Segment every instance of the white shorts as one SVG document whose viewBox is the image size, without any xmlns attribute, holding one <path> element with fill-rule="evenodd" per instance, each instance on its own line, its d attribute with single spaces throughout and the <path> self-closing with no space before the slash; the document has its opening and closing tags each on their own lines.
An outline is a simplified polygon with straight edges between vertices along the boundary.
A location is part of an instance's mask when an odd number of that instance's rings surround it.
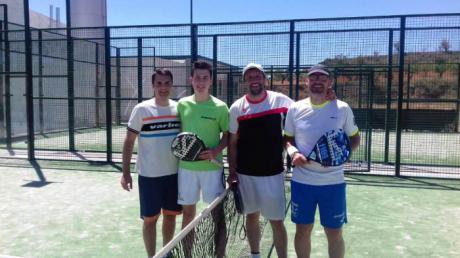
<svg viewBox="0 0 460 258">
<path fill-rule="evenodd" d="M 260 211 L 260 212 L 266 219 L 273 220 L 284 220 L 285 216 L 285 207 L 286 203 L 285 192 L 284 173 L 272 176 L 251 176 L 238 174 L 239 186 L 244 206 L 244 213 L 249 214 Z"/>
<path fill-rule="evenodd" d="M 224 191 L 224 177 L 223 170 L 205 171 L 196 171 L 180 168 L 179 167 L 178 174 L 178 203 L 182 205 L 192 205 L 197 203 L 200 199 L 200 190 L 201 190 L 203 202 L 210 203 L 215 199 Z"/>
</svg>

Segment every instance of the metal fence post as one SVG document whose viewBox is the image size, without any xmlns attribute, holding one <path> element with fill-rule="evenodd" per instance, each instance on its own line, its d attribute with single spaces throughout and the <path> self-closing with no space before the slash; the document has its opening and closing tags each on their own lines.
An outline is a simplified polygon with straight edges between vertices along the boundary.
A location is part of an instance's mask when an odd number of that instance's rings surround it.
<svg viewBox="0 0 460 258">
<path fill-rule="evenodd" d="M 25 29 L 24 33 L 25 57 L 25 64 L 26 72 L 25 70 L 26 88 L 26 103 L 27 125 L 27 138 L 28 160 L 35 160 L 34 130 L 34 121 L 33 98 L 33 81 L 32 46 L 30 25 L 29 8 L 29 0 L 24 0 L 24 23 Z"/>
<path fill-rule="evenodd" d="M 104 40 L 105 38 L 104 47 L 104 52 L 105 61 L 104 59 L 105 71 L 105 84 L 106 106 L 106 141 L 107 147 L 106 151 L 107 157 L 107 162 L 112 162 L 112 111 L 111 106 L 112 108 L 111 83 L 111 58 L 110 35 L 110 27 L 104 27 Z"/>
<path fill-rule="evenodd" d="M 233 75 L 232 68 L 230 65 L 229 69 L 230 69 L 228 74 L 227 77 L 227 105 L 231 105 L 233 102 L 233 91 L 234 93 L 233 86 Z"/>
<path fill-rule="evenodd" d="M 299 89 L 300 71 L 300 33 L 296 33 L 296 62 L 296 74 L 295 93 L 295 100 L 298 100 L 299 98 Z"/>
<path fill-rule="evenodd" d="M 197 59 L 198 45 L 197 30 L 197 26 L 196 24 L 192 24 L 191 27 L 191 63 L 195 62 Z"/>
<path fill-rule="evenodd" d="M 142 42 L 142 38 L 137 38 L 137 73 L 138 93 L 138 103 L 142 102 L 143 100 L 142 77 L 143 70 L 142 63 L 142 49 L 143 47 Z"/>
<path fill-rule="evenodd" d="M 75 114 L 74 97 L 75 99 L 74 92 L 74 49 L 72 35 L 71 22 L 70 1 L 66 0 L 66 26 L 67 58 L 67 69 L 68 103 L 68 108 L 69 140 L 69 151 L 75 151 Z"/>
<path fill-rule="evenodd" d="M 8 24 L 8 8 L 6 4 L 2 4 L 4 15 L 4 25 L 3 29 L 5 34 L 4 35 L 5 61 L 5 86 L 4 84 L 5 90 L 5 122 L 6 142 L 7 148 L 10 149 L 12 148 L 12 137 L 11 114 L 11 105 L 10 72 L 10 48 Z"/>
<path fill-rule="evenodd" d="M 215 34 L 213 37 L 213 59 L 212 64 L 213 68 L 212 81 L 212 95 L 216 97 L 217 97 L 217 86 L 218 88 L 217 81 L 217 58 L 218 52 L 218 38 Z"/>
<path fill-rule="evenodd" d="M 121 77 L 121 59 L 120 49 L 116 47 L 116 123 L 117 125 L 121 125 Z"/>
<path fill-rule="evenodd" d="M 39 130 L 42 135 L 44 132 L 44 118 L 43 99 L 44 95 L 43 90 L 43 49 L 42 34 L 42 30 L 39 30 L 38 33 L 38 70 L 39 74 L 38 83 L 38 88 L 39 100 L 38 98 L 39 104 L 39 125 L 40 129 Z"/>
<path fill-rule="evenodd" d="M 411 74 L 411 66 L 410 62 L 407 66 L 407 84 L 406 101 L 406 110 L 408 111 L 410 107 L 409 104 L 410 94 L 410 90 Z"/>
<path fill-rule="evenodd" d="M 400 31 L 399 64 L 398 93 L 396 125 L 397 126 L 396 131 L 396 147 L 395 154 L 396 152 L 395 163 L 395 175 L 400 177 L 401 149 L 401 140 L 402 134 L 401 136 L 402 126 L 402 112 L 404 81 L 404 63 L 405 41 L 405 36 L 406 16 L 401 17 Z"/>
<path fill-rule="evenodd" d="M 96 127 L 100 127 L 100 110 L 99 106 L 100 100 L 99 102 L 100 93 L 99 95 L 100 80 L 100 76 L 99 59 L 100 55 L 99 50 L 99 43 L 96 43 L 95 46 L 96 69 L 96 76 L 95 95 L 96 99 L 95 100 L 95 111 Z"/>
<path fill-rule="evenodd" d="M 385 130 L 384 159 L 384 163 L 389 163 L 389 146 L 390 132 L 391 128 L 390 126 L 391 110 L 391 106 L 392 98 L 391 93 L 393 74 L 393 30 L 389 30 L 388 60 L 387 81 L 386 101 L 385 124 Z"/>
<path fill-rule="evenodd" d="M 294 39 L 295 33 L 294 35 L 295 29 L 295 21 L 290 21 L 290 32 L 289 37 L 290 35 L 289 44 L 289 65 L 288 69 L 289 87 L 289 97 L 292 98 L 293 98 L 293 79 L 294 59 Z"/>
<path fill-rule="evenodd" d="M 369 104 L 368 105 L 369 109 L 368 110 L 368 125 L 367 142 L 366 147 L 367 145 L 367 152 L 366 156 L 368 161 L 367 166 L 368 171 L 372 170 L 371 169 L 372 157 L 372 140 L 373 118 L 373 112 L 374 90 L 374 70 L 371 68 L 372 69 L 368 77 L 368 91 L 369 89 L 368 100 Z"/>
<path fill-rule="evenodd" d="M 4 118 L 4 94 L 3 96 L 4 89 L 4 85 L 3 80 L 4 74 L 1 74 L 0 83 L 0 121 L 1 125 L 0 126 L 3 126 Z M 3 25 L 3 21 L 0 20 L 0 31 L 1 29 L 0 38 L 0 46 L 3 50 L 3 36 L 4 30 Z M 4 69 L 4 57 L 2 52 L 0 50 L 0 74 Z M 4 137 L 6 135 L 1 134 L 0 137 Z M 3 4 L 2 6 L 1 7 L 3 8 Z"/>
</svg>

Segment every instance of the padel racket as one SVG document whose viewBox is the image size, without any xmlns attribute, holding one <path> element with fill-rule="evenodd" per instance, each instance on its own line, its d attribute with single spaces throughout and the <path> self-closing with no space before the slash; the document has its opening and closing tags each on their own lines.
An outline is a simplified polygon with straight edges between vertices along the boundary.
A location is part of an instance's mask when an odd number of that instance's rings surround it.
<svg viewBox="0 0 460 258">
<path fill-rule="evenodd" d="M 171 150 L 173 155 L 181 160 L 186 161 L 200 161 L 199 156 L 202 151 L 206 150 L 206 147 L 202 139 L 199 138 L 195 133 L 187 132 L 182 132 L 175 137 L 172 142 L 171 146 Z M 222 166 L 222 164 L 217 160 L 211 160 L 209 161 L 217 165 Z"/>
<path fill-rule="evenodd" d="M 244 206 L 242 198 L 241 193 L 238 186 L 238 182 L 232 182 L 230 186 L 231 191 L 232 189 L 233 194 L 235 207 L 238 213 L 242 214 L 244 210 Z"/>
<path fill-rule="evenodd" d="M 348 137 L 345 132 L 341 129 L 335 129 L 327 132 L 322 136 L 318 140 L 310 154 L 308 155 L 308 159 L 319 163 L 324 166 L 338 166 L 344 164 L 350 158 L 351 154 L 351 146 L 350 141 Z"/>
</svg>

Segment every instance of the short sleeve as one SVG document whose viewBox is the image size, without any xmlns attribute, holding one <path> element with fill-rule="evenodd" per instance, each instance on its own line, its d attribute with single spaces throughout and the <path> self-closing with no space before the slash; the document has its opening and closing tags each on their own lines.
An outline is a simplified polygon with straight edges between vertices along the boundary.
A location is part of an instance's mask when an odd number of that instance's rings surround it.
<svg viewBox="0 0 460 258">
<path fill-rule="evenodd" d="M 229 130 L 229 111 L 227 105 L 225 105 L 221 107 L 222 112 L 221 113 L 219 121 L 219 126 L 221 131 L 224 132 L 228 132 Z"/>
<path fill-rule="evenodd" d="M 139 106 L 135 106 L 131 113 L 131 115 L 128 122 L 128 130 L 129 130 L 135 133 L 139 133 L 141 130 L 143 125 L 142 118 L 142 110 Z"/>
<path fill-rule="evenodd" d="M 354 115 L 351 108 L 348 105 L 345 110 L 345 122 L 344 127 L 345 133 L 349 136 L 353 136 L 359 132 L 359 129 L 356 123 Z"/>
<path fill-rule="evenodd" d="M 238 127 L 239 127 L 237 119 L 238 119 L 238 108 L 236 105 L 232 105 L 230 108 L 229 115 L 229 132 L 233 134 L 236 134 L 238 131 Z"/>
<path fill-rule="evenodd" d="M 294 123 L 295 113 L 295 108 L 292 104 L 291 106 L 288 110 L 285 122 L 284 131 L 284 135 L 291 137 L 294 137 L 295 133 L 295 127 Z"/>
</svg>

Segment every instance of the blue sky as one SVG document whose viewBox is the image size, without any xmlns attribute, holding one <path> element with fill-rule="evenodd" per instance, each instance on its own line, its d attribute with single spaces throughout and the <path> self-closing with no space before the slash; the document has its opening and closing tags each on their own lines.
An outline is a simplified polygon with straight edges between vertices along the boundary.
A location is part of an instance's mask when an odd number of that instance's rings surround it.
<svg viewBox="0 0 460 258">
<path fill-rule="evenodd" d="M 450 13 L 455 12 L 460 13 L 460 0 L 341 0 L 261 0 L 193 0 L 193 19 L 195 23 L 246 21 L 267 20 L 321 18 L 359 16 L 388 15 L 430 13 Z M 168 24 L 190 23 L 190 0 L 107 0 L 108 10 L 108 25 Z M 49 13 L 49 4 L 61 7 L 61 20 L 65 20 L 65 0 L 30 0 L 30 8 L 45 14 Z"/>
</svg>

